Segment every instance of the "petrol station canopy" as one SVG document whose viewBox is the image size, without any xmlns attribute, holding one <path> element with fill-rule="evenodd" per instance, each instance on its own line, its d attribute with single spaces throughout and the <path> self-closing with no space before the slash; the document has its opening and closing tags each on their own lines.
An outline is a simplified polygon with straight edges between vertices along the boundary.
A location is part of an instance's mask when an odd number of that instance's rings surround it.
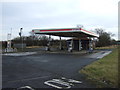
<svg viewBox="0 0 120 90">
<path fill-rule="evenodd" d="M 40 34 L 51 35 L 63 37 L 73 37 L 80 38 L 93 37 L 97 37 L 99 36 L 94 33 L 86 30 L 85 30 L 81 28 L 63 28 L 59 29 L 33 29 L 32 32 L 36 34 Z"/>
</svg>

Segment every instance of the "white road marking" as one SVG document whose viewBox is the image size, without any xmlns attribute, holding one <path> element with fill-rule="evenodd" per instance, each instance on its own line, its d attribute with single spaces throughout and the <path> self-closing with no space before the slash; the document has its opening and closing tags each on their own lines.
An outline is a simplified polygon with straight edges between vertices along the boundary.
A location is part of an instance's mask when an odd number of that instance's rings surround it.
<svg viewBox="0 0 120 90">
<path fill-rule="evenodd" d="M 55 88 L 62 89 L 67 89 L 72 88 L 70 87 L 75 85 L 72 83 L 77 83 L 81 84 L 83 82 L 71 79 L 67 79 L 64 77 L 60 78 L 62 79 L 55 79 L 49 80 L 43 83 L 49 86 L 51 86 Z M 61 87 L 57 85 L 52 84 L 55 83 L 65 86 L 66 87 L 62 87 L 61 85 Z"/>
<path fill-rule="evenodd" d="M 65 88 L 68 89 L 72 87 L 69 85 L 69 83 L 61 81 L 62 80 L 56 79 L 52 79 L 54 80 L 50 80 L 43 83 L 45 84 L 59 89 L 63 89 L 63 87 L 61 87 L 50 83 L 55 83 L 65 86 L 64 88 Z"/>
<path fill-rule="evenodd" d="M 63 80 L 67 80 L 68 82 L 75 83 L 81 83 L 83 82 L 71 79 L 67 79 L 64 77 L 60 78 Z"/>
<path fill-rule="evenodd" d="M 29 86 L 22 86 L 24 87 L 17 88 L 17 90 L 35 90 Z"/>
</svg>

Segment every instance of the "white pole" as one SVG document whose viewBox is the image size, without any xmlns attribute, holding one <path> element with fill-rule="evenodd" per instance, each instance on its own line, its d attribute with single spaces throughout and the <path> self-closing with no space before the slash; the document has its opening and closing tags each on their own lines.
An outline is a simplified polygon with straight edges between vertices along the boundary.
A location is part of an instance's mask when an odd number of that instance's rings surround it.
<svg viewBox="0 0 120 90">
<path fill-rule="evenodd" d="M 22 38 L 22 52 L 23 50 L 23 36 Z"/>
<path fill-rule="evenodd" d="M 22 45 L 22 52 L 23 50 L 23 42 L 22 33 L 22 29 L 24 28 L 20 28 L 21 37 Z"/>
<path fill-rule="evenodd" d="M 12 38 L 12 27 L 11 29 L 11 40 Z"/>
<path fill-rule="evenodd" d="M 11 27 L 11 32 L 10 41 L 10 45 L 11 43 L 12 44 L 11 40 L 12 42 L 12 29 Z M 10 46 L 11 49 L 11 45 Z"/>
</svg>

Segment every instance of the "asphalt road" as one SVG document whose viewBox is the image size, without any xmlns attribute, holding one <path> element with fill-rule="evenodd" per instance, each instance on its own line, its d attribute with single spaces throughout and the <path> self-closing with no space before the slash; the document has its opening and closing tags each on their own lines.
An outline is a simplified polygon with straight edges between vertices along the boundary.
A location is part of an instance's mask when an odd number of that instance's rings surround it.
<svg viewBox="0 0 120 90">
<path fill-rule="evenodd" d="M 97 60 L 105 55 L 106 52 L 107 54 L 109 51 L 104 50 L 106 51 L 100 51 L 96 53 L 80 55 L 78 54 L 73 54 L 47 53 L 37 53 L 32 55 L 22 56 L 7 56 L 3 55 L 2 60 L 2 85 L 3 83 L 2 87 L 5 88 L 16 88 L 24 86 L 30 86 L 34 88 L 54 88 L 50 86 L 44 84 L 44 82 L 52 79 L 59 78 L 63 77 L 76 80 L 82 81 L 82 83 L 80 84 L 73 84 L 75 85 L 71 87 L 74 88 L 93 88 L 97 87 L 90 82 L 86 80 L 85 80 L 83 75 L 77 72 L 85 66 Z"/>
</svg>

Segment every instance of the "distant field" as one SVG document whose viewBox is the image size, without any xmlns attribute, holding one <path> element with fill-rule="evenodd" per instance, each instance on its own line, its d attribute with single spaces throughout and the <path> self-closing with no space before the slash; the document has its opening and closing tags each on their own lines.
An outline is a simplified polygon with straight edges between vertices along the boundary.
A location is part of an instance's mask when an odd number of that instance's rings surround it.
<svg viewBox="0 0 120 90">
<path fill-rule="evenodd" d="M 91 80 L 92 81 L 94 82 L 92 83 L 96 83 L 97 87 L 118 87 L 118 48 L 116 48 L 112 51 L 113 52 L 103 58 L 97 61 L 96 61 L 82 69 L 80 72 L 81 73 L 87 76 L 86 77 L 86 78 Z"/>
</svg>

